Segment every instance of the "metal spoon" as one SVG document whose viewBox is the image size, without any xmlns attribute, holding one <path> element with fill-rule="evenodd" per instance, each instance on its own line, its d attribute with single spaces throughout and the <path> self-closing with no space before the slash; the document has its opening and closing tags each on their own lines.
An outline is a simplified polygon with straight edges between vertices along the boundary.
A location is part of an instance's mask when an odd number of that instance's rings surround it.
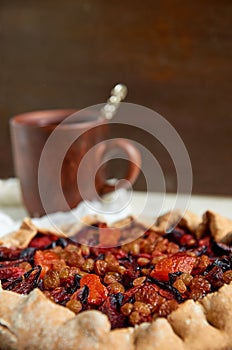
<svg viewBox="0 0 232 350">
<path fill-rule="evenodd" d="M 107 102 L 101 110 L 101 114 L 104 118 L 109 120 L 112 119 L 116 112 L 119 107 L 121 101 L 125 99 L 126 96 L 128 91 L 127 87 L 123 84 L 117 84 L 111 91 L 111 95 L 107 101 Z"/>
</svg>

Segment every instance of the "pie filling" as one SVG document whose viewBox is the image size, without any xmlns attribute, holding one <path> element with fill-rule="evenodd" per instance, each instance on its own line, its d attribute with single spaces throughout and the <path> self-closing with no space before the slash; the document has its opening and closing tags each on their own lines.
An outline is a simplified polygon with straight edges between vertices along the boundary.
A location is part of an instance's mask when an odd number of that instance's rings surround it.
<svg viewBox="0 0 232 350">
<path fill-rule="evenodd" d="M 39 288 L 46 296 L 56 303 L 67 307 L 77 314 L 85 310 L 94 309 L 99 310 L 108 316 L 113 328 L 132 326 L 145 322 L 150 322 L 158 317 L 166 317 L 184 301 L 190 299 L 197 300 L 202 298 L 208 293 L 216 291 L 224 284 L 232 282 L 232 266 L 231 249 L 228 245 L 214 242 L 209 231 L 199 240 L 186 229 L 177 227 L 169 233 L 162 234 L 153 230 L 149 229 L 140 237 L 129 243 L 113 248 L 100 248 L 113 240 L 116 246 L 125 235 L 125 229 L 116 228 L 107 232 L 107 224 L 96 222 L 91 228 L 87 226 L 75 235 L 75 239 L 67 238 L 59 238 L 49 233 L 45 235 L 39 232 L 31 241 L 28 247 L 24 249 L 0 247 L 0 278 L 3 289 L 22 294 L 28 294 L 35 288 Z M 126 230 L 137 232 L 145 229 L 138 223 L 132 222 Z M 82 237 L 86 238 L 91 245 L 74 243 Z"/>
</svg>

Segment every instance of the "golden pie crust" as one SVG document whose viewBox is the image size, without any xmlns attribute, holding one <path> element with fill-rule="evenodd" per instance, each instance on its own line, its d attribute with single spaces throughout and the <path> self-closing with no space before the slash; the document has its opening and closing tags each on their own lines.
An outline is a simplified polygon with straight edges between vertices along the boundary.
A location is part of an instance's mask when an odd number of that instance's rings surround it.
<svg viewBox="0 0 232 350">
<path fill-rule="evenodd" d="M 182 304 L 166 318 L 158 318 L 151 323 L 144 323 L 134 327 L 111 330 L 107 316 L 99 311 L 91 310 L 75 315 L 72 311 L 49 300 L 39 289 L 35 289 L 28 295 L 21 295 L 10 291 L 6 291 L 0 288 L 0 350 L 11 350 L 15 349 L 20 350 L 32 349 L 55 350 L 92 350 L 96 349 L 103 350 L 113 349 L 118 350 L 154 350 L 158 349 L 171 350 L 227 350 L 232 349 L 232 284 L 220 288 L 218 292 L 211 293 L 199 301 L 188 300 Z M 217 214 L 209 211 L 204 214 L 202 221 L 195 214 L 187 213 L 181 221 L 181 225 L 196 233 L 199 238 L 206 230 L 210 229 L 214 238 L 218 242 L 228 242 L 232 229 L 232 221 L 223 218 Z M 29 242 L 38 232 L 44 233 L 48 231 L 36 228 L 27 218 L 23 223 L 19 231 L 13 233 L 3 238 L 0 243 L 5 245 L 23 247 L 27 246 Z M 157 227 L 161 229 L 167 225 L 167 216 L 162 216 L 157 222 Z"/>
</svg>

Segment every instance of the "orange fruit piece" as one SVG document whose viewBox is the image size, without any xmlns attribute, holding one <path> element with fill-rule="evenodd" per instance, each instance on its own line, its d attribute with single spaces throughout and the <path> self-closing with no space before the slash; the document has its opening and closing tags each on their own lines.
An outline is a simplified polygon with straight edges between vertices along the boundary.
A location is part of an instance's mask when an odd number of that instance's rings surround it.
<svg viewBox="0 0 232 350">
<path fill-rule="evenodd" d="M 185 255 L 187 254 L 176 254 L 158 261 L 150 275 L 155 278 L 162 281 L 168 281 L 169 279 L 169 274 L 177 272 L 189 273 L 190 275 L 192 270 L 193 269 L 196 258 L 196 257 Z"/>
<path fill-rule="evenodd" d="M 88 302 L 92 304 L 98 305 L 103 303 L 106 298 L 107 298 L 108 292 L 107 288 L 101 283 L 100 279 L 97 275 L 93 274 L 87 274 L 83 276 L 80 281 L 80 287 L 88 286 L 89 290 Z"/>
</svg>

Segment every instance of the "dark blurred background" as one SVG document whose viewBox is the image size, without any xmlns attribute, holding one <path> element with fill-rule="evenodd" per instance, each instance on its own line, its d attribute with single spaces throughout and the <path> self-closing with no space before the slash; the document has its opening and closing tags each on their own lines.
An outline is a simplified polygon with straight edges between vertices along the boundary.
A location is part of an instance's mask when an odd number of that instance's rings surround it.
<svg viewBox="0 0 232 350">
<path fill-rule="evenodd" d="M 105 101 L 113 85 L 118 82 L 124 82 L 129 88 L 128 102 L 140 104 L 153 109 L 165 117 L 179 132 L 188 150 L 192 162 L 194 178 L 193 193 L 232 194 L 232 119 L 231 108 L 232 48 L 232 0 L 206 0 L 202 1 L 170 0 L 126 0 L 122 1 L 94 0 L 47 0 L 43 1 L 11 0 L 0 0 L 0 116 L 1 120 L 0 139 L 0 178 L 6 178 L 14 175 L 11 153 L 8 123 L 10 117 L 18 113 L 39 109 L 74 107 L 82 108 Z M 157 156 L 166 175 L 168 191 L 175 191 L 175 172 L 170 160 L 160 145 L 147 138 L 145 143 Z M 136 189 L 144 190 L 144 180 L 142 175 L 137 182 Z M 142 141 L 143 137 L 135 132 L 138 141 Z"/>
</svg>

